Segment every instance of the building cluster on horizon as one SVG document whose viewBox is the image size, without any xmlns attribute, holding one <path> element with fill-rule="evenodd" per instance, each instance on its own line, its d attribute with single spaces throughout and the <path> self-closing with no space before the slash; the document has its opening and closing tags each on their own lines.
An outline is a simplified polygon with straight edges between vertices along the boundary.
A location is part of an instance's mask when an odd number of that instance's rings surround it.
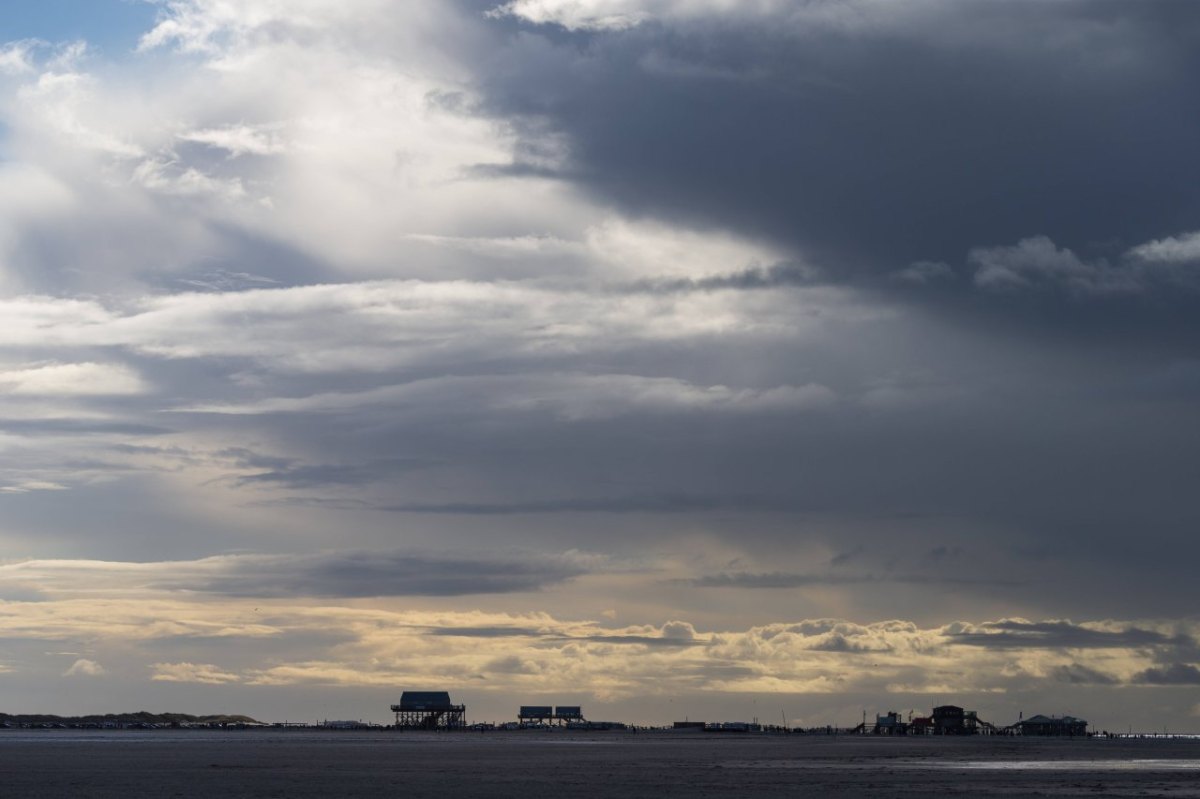
<svg viewBox="0 0 1200 799">
<path fill-rule="evenodd" d="M 390 705 L 396 723 L 388 726 L 361 720 L 346 720 L 262 722 L 243 715 L 191 716 L 184 714 L 153 714 L 145 712 L 64 718 L 50 715 L 11 715 L 0 712 L 0 729 L 214 729 L 293 728 L 335 730 L 387 729 L 423 731 L 500 730 L 644 730 L 667 729 L 685 732 L 765 733 L 897 736 L 928 735 L 956 736 L 985 735 L 1058 737 L 1134 737 L 1132 731 L 1128 734 L 1088 731 L 1088 721 L 1068 715 L 1059 716 L 1035 715 L 1003 727 L 980 718 L 978 712 L 947 704 L 934 707 L 928 716 L 915 716 L 911 710 L 906 719 L 896 710 L 875 716 L 874 724 L 868 722 L 864 711 L 862 723 L 854 727 L 794 727 L 763 724 L 756 718 L 751 721 L 676 721 L 669 727 L 639 727 L 620 722 L 587 720 L 580 705 L 520 705 L 515 721 L 468 724 L 465 704 L 454 704 L 448 691 L 404 691 L 398 704 Z M 1139 734 L 1135 737 L 1159 737 L 1155 734 Z"/>
<path fill-rule="evenodd" d="M 542 726 L 564 726 L 568 724 L 585 721 L 581 706 L 542 706 L 520 706 L 518 713 L 518 724 L 531 727 Z"/>
<path fill-rule="evenodd" d="M 712 732 L 765 732 L 844 733 L 898 736 L 903 735 L 956 735 L 1086 736 L 1088 724 L 1085 720 L 1069 716 L 1056 717 L 1036 715 L 1007 726 L 999 726 L 980 718 L 977 712 L 954 705 L 941 705 L 934 708 L 930 715 L 904 718 L 896 711 L 876 716 L 873 726 L 865 720 L 856 727 L 846 729 L 831 727 L 806 729 L 760 724 L 757 718 L 753 722 L 730 721 L 715 722 L 693 721 L 673 722 L 672 730 Z M 618 722 L 587 721 L 579 705 L 520 705 L 516 722 L 466 724 L 466 706 L 453 704 L 447 691 L 404 691 L 399 704 L 390 706 L 396 717 L 396 729 L 422 730 L 501 729 L 505 730 L 562 728 L 576 730 L 600 730 L 625 729 L 629 726 Z"/>
<path fill-rule="evenodd" d="M 673 723 L 672 730 L 694 730 L 708 732 L 761 732 L 768 728 L 756 721 L 749 722 L 739 721 L 709 722 L 685 720 L 681 722 L 677 721 Z"/>
<path fill-rule="evenodd" d="M 1036 715 L 1027 719 L 1022 718 L 1013 724 L 1005 726 L 998 726 L 979 718 L 978 713 L 955 705 L 943 705 L 934 708 L 930 716 L 910 717 L 906 722 L 897 711 L 877 716 L 873 727 L 865 721 L 854 732 L 879 735 L 1002 735 L 1049 736 L 1086 736 L 1088 724 L 1086 720 L 1068 716 L 1056 717 Z"/>
<path fill-rule="evenodd" d="M 399 704 L 390 705 L 395 717 L 395 728 L 407 730 L 463 730 L 562 728 L 576 730 L 603 730 L 626 729 L 627 725 L 619 722 L 586 720 L 579 705 L 524 705 L 519 708 L 517 721 L 498 724 L 490 723 L 466 724 L 466 706 L 452 703 L 448 691 L 404 691 Z"/>
</svg>

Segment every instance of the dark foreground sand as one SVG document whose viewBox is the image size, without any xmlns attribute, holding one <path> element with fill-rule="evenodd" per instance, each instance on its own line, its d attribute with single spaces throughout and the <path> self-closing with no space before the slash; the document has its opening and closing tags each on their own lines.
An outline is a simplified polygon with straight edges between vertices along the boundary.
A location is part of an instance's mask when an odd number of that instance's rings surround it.
<svg viewBox="0 0 1200 799">
<path fill-rule="evenodd" d="M 750 735 L 544 732 L 433 734 L 377 732 L 246 731 L 238 732 L 186 731 L 109 732 L 0 730 L 0 797 L 346 797 L 369 796 L 511 797 L 559 793 L 579 797 L 726 797 L 1107 796 L 1200 797 L 1200 742 L 1167 740 L 903 739 Z"/>
</svg>

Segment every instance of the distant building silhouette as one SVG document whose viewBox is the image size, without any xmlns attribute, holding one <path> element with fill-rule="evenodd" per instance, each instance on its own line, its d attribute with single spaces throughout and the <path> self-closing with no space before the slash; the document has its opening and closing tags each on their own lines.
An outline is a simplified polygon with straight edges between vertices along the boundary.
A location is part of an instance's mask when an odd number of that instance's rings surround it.
<svg viewBox="0 0 1200 799">
<path fill-rule="evenodd" d="M 396 727 L 403 729 L 457 729 L 465 726 L 465 705 L 456 705 L 452 703 L 448 692 L 430 692 L 404 691 L 399 704 L 390 706 L 395 715 Z"/>
<path fill-rule="evenodd" d="M 958 735 L 967 734 L 966 712 L 962 707 L 950 705 L 943 705 L 932 709 L 933 733 L 944 735 Z"/>
<path fill-rule="evenodd" d="M 1070 716 L 1064 716 L 1059 718 L 1049 717 L 1039 714 L 1019 722 L 1016 726 L 1020 735 L 1033 736 L 1086 736 L 1088 721 Z"/>
</svg>

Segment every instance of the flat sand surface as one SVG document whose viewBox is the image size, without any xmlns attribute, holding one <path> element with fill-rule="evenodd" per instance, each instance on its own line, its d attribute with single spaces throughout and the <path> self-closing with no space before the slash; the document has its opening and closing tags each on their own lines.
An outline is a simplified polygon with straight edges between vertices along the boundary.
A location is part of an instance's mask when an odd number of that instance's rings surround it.
<svg viewBox="0 0 1200 799">
<path fill-rule="evenodd" d="M 1200 797 L 1200 741 L 1158 740 L 1052 740 L 1000 738 L 878 738 L 694 733 L 647 733 L 505 732 L 434 734 L 381 731 L 144 731 L 0 730 L 0 797 L 343 797 L 378 796 L 501 797 L 540 795 L 651 797 L 782 797 L 1075 796 Z"/>
</svg>

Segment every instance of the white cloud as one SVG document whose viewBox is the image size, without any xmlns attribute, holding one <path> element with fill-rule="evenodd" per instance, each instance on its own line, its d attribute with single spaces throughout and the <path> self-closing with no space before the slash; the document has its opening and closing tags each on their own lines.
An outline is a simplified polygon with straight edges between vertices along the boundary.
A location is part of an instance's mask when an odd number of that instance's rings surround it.
<svg viewBox="0 0 1200 799">
<path fill-rule="evenodd" d="M 57 46 L 51 57 L 47 60 L 46 65 L 51 71 L 60 71 L 73 72 L 77 70 L 90 53 L 89 45 L 84 39 L 64 43 Z"/>
<path fill-rule="evenodd" d="M 1113 264 L 1102 258 L 1086 260 L 1068 248 L 1060 248 L 1047 236 L 1036 236 L 1023 239 L 1013 246 L 977 247 L 969 251 L 967 261 L 974 269 L 974 284 L 981 289 L 994 292 L 1013 292 L 1052 288 L 1064 291 L 1078 298 L 1142 293 L 1161 286 L 1196 288 L 1199 275 L 1188 265 L 1200 256 L 1200 231 L 1148 242 L 1131 249 Z M 899 275 L 910 279 L 909 269 Z"/>
<path fill-rule="evenodd" d="M 504 177 L 503 168 L 514 163 L 551 171 L 569 160 L 568 146 L 553 129 L 538 136 L 483 113 L 456 52 L 482 38 L 487 21 L 440 2 L 378 0 L 349 4 L 315 0 L 234 4 L 213 0 L 178 0 L 162 5 L 160 22 L 142 40 L 142 50 L 165 60 L 169 66 L 152 79 L 133 70 L 83 71 L 79 48 L 67 48 L 56 62 L 35 62 L 0 112 L 9 126 L 13 162 L 48 176 L 76 201 L 69 228 L 56 228 L 54 267 L 67 262 L 84 290 L 109 292 L 120 277 L 132 282 L 193 269 L 213 250 L 238 251 L 245 243 L 230 231 L 281 245 L 280 259 L 300 254 L 347 279 L 393 277 L 422 279 L 570 276 L 604 280 L 666 276 L 700 277 L 778 262 L 781 252 L 724 233 L 692 231 L 650 221 L 626 221 L 553 177 Z M 32 252 L 57 220 L 55 209 L 28 212 L 0 241 Z M 35 264 L 20 271 L 26 290 L 62 289 Z M 109 245 L 97 251 L 86 242 L 102 230 Z"/>
<path fill-rule="evenodd" d="M 33 50 L 41 45 L 41 42 L 34 40 L 21 40 L 23 41 L 11 42 L 0 46 L 0 73 L 12 75 L 27 74 L 34 70 Z"/>
<path fill-rule="evenodd" d="M 1088 281 L 1095 270 L 1083 262 L 1069 249 L 1059 249 L 1046 235 L 1023 239 L 1014 246 L 975 248 L 968 255 L 968 260 L 976 269 L 974 280 L 978 286 L 994 290 L 1026 287 L 1041 279 L 1048 279 L 1056 281 Z"/>
<path fill-rule="evenodd" d="M 1145 261 L 1176 264 L 1200 261 L 1200 231 L 1193 231 L 1144 243 L 1129 250 L 1128 255 Z"/>
<path fill-rule="evenodd" d="M 968 254 L 968 263 L 975 268 L 974 281 L 979 288 L 992 291 L 1011 291 L 1046 286 L 1058 286 L 1080 295 L 1103 294 L 1136 293 L 1145 289 L 1144 277 L 1136 270 L 1120 266 L 1113 267 L 1104 261 L 1086 262 L 1068 248 L 1059 248 L 1047 236 L 1036 236 L 1020 240 L 1015 246 L 981 247 L 972 249 Z"/>
<path fill-rule="evenodd" d="M 509 15 L 519 17 L 535 24 L 557 24 L 572 30 L 620 30 L 630 28 L 651 20 L 664 19 L 685 19 L 708 16 L 744 16 L 749 17 L 779 13 L 793 5 L 783 0 L 511 0 L 488 12 L 494 16 Z"/>
<path fill-rule="evenodd" d="M 292 146 L 280 136 L 281 125 L 277 123 L 258 125 L 233 125 L 220 128 L 194 130 L 177 134 L 178 140 L 202 144 L 227 151 L 232 158 L 244 155 L 278 155 L 288 151 Z"/>
<path fill-rule="evenodd" d="M 42 364 L 13 369 L 0 369 L 0 395 L 21 396 L 117 396 L 143 394 L 149 387 L 135 371 L 124 365 L 86 362 L 82 363 L 56 363 Z"/>
<path fill-rule="evenodd" d="M 150 75 L 135 68 L 83 72 L 75 57 L 38 63 L 31 54 L 16 91 L 0 100 L 12 162 L 39 166 L 89 201 L 59 236 L 65 247 L 88 219 L 120 216 L 109 247 L 128 261 L 127 272 L 143 276 L 182 266 L 211 249 L 215 226 L 275 241 L 340 270 L 391 274 L 425 270 L 444 277 L 453 260 L 428 265 L 403 256 L 410 235 L 474 236 L 482 226 L 512 237 L 568 225 L 574 234 L 582 230 L 587 205 L 554 181 L 521 180 L 526 203 L 510 203 L 514 183 L 472 172 L 479 165 L 501 166 L 513 162 L 515 137 L 503 123 L 474 114 L 465 72 L 446 51 L 473 34 L 454 8 L 438 2 L 340 4 L 316 0 L 243 4 L 183 0 L 163 5 L 160 24 L 142 41 L 146 50 L 176 45 L 200 58 L 167 53 L 142 56 L 165 61 Z M 156 262 L 146 250 L 146 232 L 175 245 Z M 208 241 L 195 239 L 197 224 L 206 228 Z"/>
<path fill-rule="evenodd" d="M 772 265 L 787 258 L 783 252 L 717 231 L 694 231 L 648 221 L 635 222 L 613 217 L 587 229 L 584 238 L 585 247 L 593 259 L 603 266 L 602 274 L 645 278 L 662 277 L 678 277 L 699 278 L 730 274 L 747 269 Z"/>
<path fill-rule="evenodd" d="M 571 30 L 622 31 L 647 23 L 684 24 L 700 21 L 715 21 L 728 24 L 744 21 L 769 21 L 776 25 L 785 24 L 798 34 L 904 32 L 927 35 L 930 23 L 961 5 L 951 0 L 910 0 L 901 4 L 890 0 L 847 0 L 804 2 L 792 0 L 508 0 L 499 3 L 487 13 L 492 17 L 513 16 L 537 25 L 554 24 Z M 944 25 L 938 32 L 940 38 L 952 40 L 965 34 L 961 27 Z M 1003 26 L 996 26 L 999 30 L 987 33 L 993 36 L 1002 35 Z M 1061 33 L 1056 36 L 1061 45 Z"/>
<path fill-rule="evenodd" d="M 296 398 L 274 398 L 241 405 L 214 405 L 182 407 L 179 412 L 243 415 L 303 412 L 338 412 L 374 405 L 387 405 L 393 413 L 411 409 L 442 412 L 488 409 L 506 411 L 547 411 L 568 420 L 607 418 L 635 411 L 666 412 L 778 412 L 811 410 L 832 407 L 838 399 L 833 391 L 823 385 L 779 386 L 766 389 L 735 389 L 722 385 L 700 386 L 672 378 L 656 378 L 617 374 L 586 375 L 572 374 L 517 374 L 501 376 L 435 378 L 357 393 L 332 393 Z"/>
<path fill-rule="evenodd" d="M 241 681 L 239 675 L 223 670 L 217 666 L 209 664 L 199 664 L 187 662 L 177 663 L 157 663 L 150 665 L 153 672 L 151 679 L 155 681 L 210 684 L 216 685 L 234 683 Z"/>
<path fill-rule="evenodd" d="M 298 555 L 231 554 L 185 561 L 129 562 L 89 560 L 30 560 L 0 565 L 0 586 L 35 591 L 47 597 L 65 598 L 105 596 L 118 597 L 189 595 L 272 597 L 311 596 L 347 597 L 394 596 L 461 596 L 529 593 L 591 573 L 620 570 L 622 565 L 605 556 L 571 550 L 563 553 L 489 553 L 481 551 L 468 555 L 390 551 L 345 551 Z M 233 635 L 271 636 L 279 632 L 274 626 L 253 624 L 217 629 L 205 625 L 173 627 L 175 634 L 207 637 Z"/>
<path fill-rule="evenodd" d="M 829 325 L 879 317 L 879 313 L 842 289 L 797 287 L 775 292 L 720 290 L 660 294 L 653 292 L 597 292 L 586 285 L 557 287 L 515 282 L 425 281 L 377 281 L 218 293 L 192 293 L 155 297 L 111 307 L 94 300 L 65 300 L 37 295 L 0 300 L 0 312 L 7 322 L 0 330 L 0 346 L 48 349 L 63 347 L 120 347 L 163 358 L 249 357 L 270 371 L 309 372 L 379 371 L 402 366 L 540 358 L 589 352 L 618 352 L 641 343 L 703 341 L 706 337 L 801 340 Z"/>
<path fill-rule="evenodd" d="M 673 278 L 702 279 L 771 266 L 787 259 L 782 251 L 718 231 L 690 230 L 648 220 L 629 220 L 609 214 L 604 219 L 588 226 L 571 238 L 546 233 L 501 237 L 477 237 L 412 234 L 406 238 L 411 241 L 495 260 L 518 260 L 538 263 L 543 269 L 582 277 L 587 276 L 610 280 Z"/>
<path fill-rule="evenodd" d="M 0 44 L 0 73 L 15 76 L 34 74 L 40 67 L 46 67 L 51 72 L 73 72 L 89 53 L 89 47 L 86 41 L 80 40 L 53 45 L 40 39 L 27 39 Z"/>
<path fill-rule="evenodd" d="M 198 656 L 152 663 L 149 680 L 213 684 L 377 686 L 483 680 L 492 691 L 579 692 L 605 699 L 703 692 L 817 694 L 945 691 L 959 694 L 1056 688 L 1065 682 L 1087 679 L 1130 684 L 1160 656 L 1187 645 L 1198 629 L 1184 622 L 1033 622 L 1016 619 L 928 627 L 897 618 L 864 624 L 837 618 L 805 619 L 739 628 L 699 629 L 686 620 L 616 626 L 607 621 L 559 618 L 547 613 L 349 607 L 301 600 L 199 601 L 180 594 L 173 598 L 116 599 L 101 595 L 90 599 L 4 603 L 0 631 L 8 639 L 98 643 L 133 656 L 174 644 L 189 646 Z M 269 623 L 280 646 L 291 640 L 286 660 L 275 655 L 246 656 L 245 628 Z M 1003 630 L 1054 630 L 1054 640 L 1036 639 L 1014 644 Z M 237 638 L 195 637 L 196 629 L 224 630 Z M 663 687 L 663 673 L 672 674 L 671 686 Z"/>
<path fill-rule="evenodd" d="M 56 482 L 36 480 L 24 480 L 8 485 L 0 485 L 0 493 L 15 494 L 22 494 L 37 491 L 56 491 L 67 490 L 66 486 Z"/>
<path fill-rule="evenodd" d="M 143 50 L 173 46 L 185 51 L 208 55 L 227 54 L 269 44 L 307 38 L 319 40 L 328 36 L 345 36 L 355 32 L 366 37 L 373 32 L 393 32 L 398 28 L 429 23 L 431 18 L 445 20 L 436 2 L 429 0 L 407 0 L 403 4 L 390 0 L 357 0 L 353 4 L 328 0 L 258 0 L 253 3 L 231 3 L 224 0 L 170 0 L 165 6 L 157 24 L 140 39 L 139 47 Z"/>
<path fill-rule="evenodd" d="M 103 675 L 107 672 L 102 665 L 92 660 L 81 658 L 75 661 L 64 673 L 64 676 L 98 676 Z"/>
<path fill-rule="evenodd" d="M 243 199 L 248 195 L 240 178 L 217 179 L 193 167 L 187 167 L 173 161 L 156 158 L 142 160 L 131 172 L 132 180 L 148 189 L 163 194 L 183 196 L 213 196 L 227 202 L 233 202 Z"/>
<path fill-rule="evenodd" d="M 33 137 L 30 146 L 43 151 L 57 151 L 76 165 L 88 154 L 112 158 L 118 163 L 143 156 L 145 151 L 135 140 L 127 120 L 106 105 L 107 97 L 98 81 L 91 74 L 72 70 L 58 71 L 48 68 L 38 74 L 36 80 L 23 84 L 16 93 L 17 113 L 8 119 L 15 130 L 11 135 L 22 146 L 27 135 Z M 122 120 L 114 125 L 111 119 Z"/>
</svg>

